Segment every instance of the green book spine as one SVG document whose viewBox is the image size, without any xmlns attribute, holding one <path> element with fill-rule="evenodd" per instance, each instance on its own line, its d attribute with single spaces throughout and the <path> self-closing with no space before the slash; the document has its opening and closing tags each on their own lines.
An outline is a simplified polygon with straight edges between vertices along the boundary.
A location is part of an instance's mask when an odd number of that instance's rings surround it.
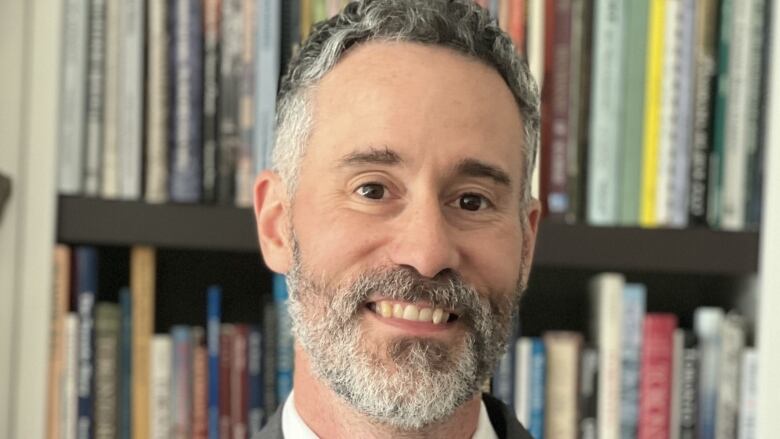
<svg viewBox="0 0 780 439">
<path fill-rule="evenodd" d="M 718 226 L 720 222 L 721 202 L 721 192 L 723 172 L 723 158 L 725 143 L 726 120 L 727 114 L 729 90 L 729 62 L 731 38 L 733 0 L 722 0 L 719 21 L 719 34 L 717 58 L 715 108 L 713 128 L 713 149 L 710 156 L 710 172 L 708 196 L 708 208 L 707 213 L 708 221 L 711 226 Z"/>
</svg>

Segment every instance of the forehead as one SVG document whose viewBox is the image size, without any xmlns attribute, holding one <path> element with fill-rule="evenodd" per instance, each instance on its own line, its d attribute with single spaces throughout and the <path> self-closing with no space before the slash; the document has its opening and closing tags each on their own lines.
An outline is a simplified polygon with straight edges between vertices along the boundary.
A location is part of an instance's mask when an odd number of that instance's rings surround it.
<svg viewBox="0 0 780 439">
<path fill-rule="evenodd" d="M 518 107 L 510 90 L 496 70 L 482 62 L 446 48 L 407 42 L 370 42 L 354 48 L 320 81 L 313 94 L 313 124 L 306 156 L 326 161 L 331 157 L 339 157 L 357 148 L 374 147 L 388 147 L 411 159 L 432 157 L 438 160 L 456 160 L 478 158 L 503 164 L 516 181 L 521 171 L 522 120 Z"/>
</svg>

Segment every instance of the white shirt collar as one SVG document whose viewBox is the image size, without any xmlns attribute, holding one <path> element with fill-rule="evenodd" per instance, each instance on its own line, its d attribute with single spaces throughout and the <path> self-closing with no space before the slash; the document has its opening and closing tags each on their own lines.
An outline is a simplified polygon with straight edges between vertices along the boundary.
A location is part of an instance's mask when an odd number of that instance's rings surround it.
<svg viewBox="0 0 780 439">
<path fill-rule="evenodd" d="M 284 404 L 282 411 L 282 432 L 285 438 L 306 439 L 319 439 L 319 437 L 307 426 L 298 413 L 294 403 L 294 392 L 291 392 Z M 480 412 L 478 420 L 477 427 L 472 439 L 498 439 L 490 421 L 485 404 L 481 400 L 480 407 Z"/>
</svg>

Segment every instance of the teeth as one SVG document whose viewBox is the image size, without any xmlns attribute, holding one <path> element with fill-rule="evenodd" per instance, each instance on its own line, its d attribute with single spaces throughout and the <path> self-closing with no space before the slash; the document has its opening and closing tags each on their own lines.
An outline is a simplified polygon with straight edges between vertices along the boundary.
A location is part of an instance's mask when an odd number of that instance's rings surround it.
<svg viewBox="0 0 780 439">
<path fill-rule="evenodd" d="M 431 322 L 435 324 L 443 324 L 448 321 L 450 314 L 439 308 L 419 307 L 413 304 L 392 303 L 388 301 L 380 301 L 374 304 L 374 309 L 377 314 L 385 318 L 390 318 L 390 317 L 412 321 L 427 322 Z"/>
</svg>

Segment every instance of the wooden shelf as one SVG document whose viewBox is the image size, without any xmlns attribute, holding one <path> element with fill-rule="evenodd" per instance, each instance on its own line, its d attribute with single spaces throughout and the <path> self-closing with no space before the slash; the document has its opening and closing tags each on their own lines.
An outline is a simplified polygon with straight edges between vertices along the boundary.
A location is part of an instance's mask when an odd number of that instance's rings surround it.
<svg viewBox="0 0 780 439">
<path fill-rule="evenodd" d="M 570 268 L 592 270 L 613 270 L 625 272 L 653 272 L 739 275 L 756 273 L 758 264 L 758 232 L 728 232 L 705 229 L 649 229 L 560 224 L 542 221 L 534 265 L 541 268 Z M 178 204 L 151 205 L 142 202 L 114 201 L 68 196 L 59 196 L 57 237 L 59 242 L 72 244 L 121 245 L 146 244 L 164 248 L 198 249 L 243 252 L 258 252 L 258 246 L 252 210 L 248 208 Z"/>
</svg>

